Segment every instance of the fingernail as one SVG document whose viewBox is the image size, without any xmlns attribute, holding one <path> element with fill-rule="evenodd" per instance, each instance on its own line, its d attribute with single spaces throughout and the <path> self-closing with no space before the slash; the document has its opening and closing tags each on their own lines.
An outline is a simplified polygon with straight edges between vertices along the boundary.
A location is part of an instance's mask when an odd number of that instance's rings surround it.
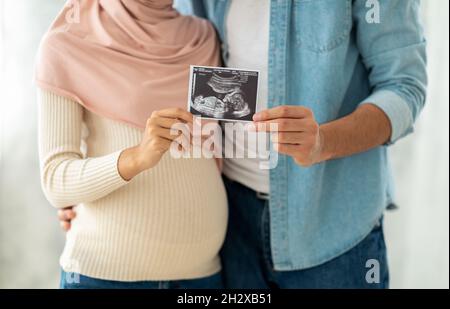
<svg viewBox="0 0 450 309">
<path fill-rule="evenodd" d="M 254 121 L 258 121 L 262 118 L 261 117 L 260 113 L 257 113 L 253 115 L 253 119 Z"/>
</svg>

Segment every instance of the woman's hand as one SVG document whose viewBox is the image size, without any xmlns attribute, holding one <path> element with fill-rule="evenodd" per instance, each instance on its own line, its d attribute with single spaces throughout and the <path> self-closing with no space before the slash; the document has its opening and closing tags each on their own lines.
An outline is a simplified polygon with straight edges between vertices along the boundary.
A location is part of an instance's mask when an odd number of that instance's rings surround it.
<svg viewBox="0 0 450 309">
<path fill-rule="evenodd" d="M 172 142 L 182 134 L 181 130 L 177 135 L 171 134 L 171 129 L 177 124 L 186 124 L 192 127 L 193 119 L 192 114 L 180 108 L 170 108 L 153 112 L 151 116 L 147 121 L 145 131 L 141 143 L 137 146 L 123 151 L 119 159 L 118 166 L 119 172 L 123 179 L 130 180 L 138 174 L 155 166 L 170 147 Z"/>
<path fill-rule="evenodd" d="M 127 149 L 122 152 L 118 161 L 118 170 L 121 176 L 126 180 L 130 180 L 138 174 L 155 166 L 170 147 L 171 143 L 180 136 L 181 132 L 177 135 L 171 135 L 171 130 L 172 126 L 178 123 L 190 125 L 192 128 L 193 115 L 186 111 L 176 108 L 171 108 L 154 112 L 147 122 L 144 134 L 141 143 L 135 147 Z M 71 206 L 66 208 L 58 210 L 58 218 L 62 229 L 67 232 L 71 229 L 71 222 L 76 216 L 75 208 Z"/>
</svg>

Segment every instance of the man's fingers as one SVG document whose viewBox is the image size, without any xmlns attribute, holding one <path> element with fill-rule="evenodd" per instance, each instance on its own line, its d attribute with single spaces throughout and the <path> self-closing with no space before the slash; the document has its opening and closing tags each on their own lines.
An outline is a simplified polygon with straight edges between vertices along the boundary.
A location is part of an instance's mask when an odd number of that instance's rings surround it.
<svg viewBox="0 0 450 309">
<path fill-rule="evenodd" d="M 253 121 L 264 121 L 276 119 L 281 118 L 296 118 L 294 119 L 311 117 L 313 114 L 309 108 L 300 106 L 291 106 L 283 105 L 285 106 L 280 106 L 270 109 L 265 110 L 255 114 L 253 117 Z"/>
<path fill-rule="evenodd" d="M 66 232 L 70 230 L 71 226 L 71 224 L 67 221 L 61 221 L 60 224 L 61 228 Z"/>
<path fill-rule="evenodd" d="M 63 210 L 59 210 L 57 211 L 58 219 L 61 220 L 66 220 L 65 215 Z"/>
<path fill-rule="evenodd" d="M 58 216 L 59 220 L 64 221 L 69 221 L 75 218 L 76 216 L 76 214 L 73 208 L 68 208 L 66 209 L 62 209 L 58 210 Z"/>
<path fill-rule="evenodd" d="M 274 148 L 278 153 L 294 157 L 297 156 L 300 150 L 300 145 L 285 144 L 275 143 L 274 144 Z"/>
<path fill-rule="evenodd" d="M 279 119 L 271 120 L 268 121 L 256 122 L 254 128 L 250 127 L 250 131 L 256 129 L 256 131 L 261 132 L 312 132 L 316 128 L 317 124 L 313 120 L 309 119 L 294 119 L 283 118 Z"/>
<path fill-rule="evenodd" d="M 158 110 L 160 111 L 155 111 L 152 115 L 152 117 L 161 117 L 166 118 L 179 119 L 184 121 L 188 123 L 192 123 L 193 121 L 193 115 L 187 111 L 181 108 L 167 108 L 169 109 Z"/>
<path fill-rule="evenodd" d="M 306 140 L 310 135 L 308 133 L 304 132 L 280 132 L 276 133 L 272 133 L 271 137 L 271 141 L 274 143 L 287 144 L 302 144 L 302 141 Z"/>
</svg>

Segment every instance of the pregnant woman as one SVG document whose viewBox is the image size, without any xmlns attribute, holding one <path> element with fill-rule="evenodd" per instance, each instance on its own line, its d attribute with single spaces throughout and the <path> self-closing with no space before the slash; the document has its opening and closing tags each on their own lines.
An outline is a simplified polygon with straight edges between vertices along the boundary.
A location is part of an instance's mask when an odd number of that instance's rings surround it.
<svg viewBox="0 0 450 309">
<path fill-rule="evenodd" d="M 62 208 L 77 204 L 77 216 L 73 221 L 60 262 L 62 269 L 61 288 L 221 288 L 219 249 L 224 239 L 227 220 L 226 194 L 214 159 L 175 159 L 170 156 L 169 147 L 176 137 L 170 134 L 170 127 L 177 123 L 192 124 L 192 115 L 186 111 L 189 69 L 189 64 L 219 66 L 219 50 L 213 27 L 204 20 L 182 16 L 172 8 L 172 0 L 94 0 L 69 2 L 60 14 L 43 40 L 39 53 L 36 74 L 39 96 L 39 137 L 42 183 L 47 198 L 55 207 Z"/>
</svg>

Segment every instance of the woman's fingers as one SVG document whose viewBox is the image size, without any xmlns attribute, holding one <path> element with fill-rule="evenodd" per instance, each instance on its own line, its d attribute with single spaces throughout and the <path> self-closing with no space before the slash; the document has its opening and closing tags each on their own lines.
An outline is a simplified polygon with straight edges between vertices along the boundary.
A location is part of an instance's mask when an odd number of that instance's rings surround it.
<svg viewBox="0 0 450 309">
<path fill-rule="evenodd" d="M 181 120 L 171 118 L 159 117 L 152 117 L 154 118 L 150 118 L 148 125 L 155 125 L 164 128 L 169 129 L 173 128 L 177 126 L 186 126 L 186 129 L 188 129 L 189 125 L 181 122 L 179 121 Z"/>
<path fill-rule="evenodd" d="M 152 117 L 153 118 L 166 118 L 179 119 L 184 121 L 188 123 L 192 123 L 193 121 L 193 115 L 187 111 L 181 108 L 167 108 L 169 109 L 165 109 L 153 112 Z"/>
<path fill-rule="evenodd" d="M 193 128 L 195 119 L 192 114 L 182 109 L 176 108 L 171 108 L 153 112 L 151 117 L 147 120 L 146 129 L 146 142 L 150 145 L 150 149 L 155 149 L 160 155 L 171 147 L 171 143 L 175 142 L 179 150 L 189 151 L 190 149 L 189 145 L 194 143 L 193 135 L 195 131 Z M 201 139 L 208 137 L 209 139 L 209 134 L 205 134 L 205 136 L 201 135 Z"/>
<path fill-rule="evenodd" d="M 159 137 L 165 139 L 169 141 L 179 140 L 180 137 L 183 136 L 190 141 L 191 130 L 189 124 L 180 122 L 180 119 L 175 119 L 156 116 L 150 118 L 147 124 L 147 132 L 150 139 L 154 139 L 155 137 Z"/>
<path fill-rule="evenodd" d="M 156 136 L 161 137 L 170 141 L 173 141 L 183 135 L 183 134 L 184 133 L 179 130 L 172 130 L 160 127 L 155 127 L 149 130 L 151 130 L 151 132 L 150 132 L 152 136 Z"/>
<path fill-rule="evenodd" d="M 159 137 L 154 137 L 151 143 L 150 143 L 153 150 L 160 154 L 161 155 L 165 153 L 170 147 L 173 141 L 157 136 Z"/>
</svg>

